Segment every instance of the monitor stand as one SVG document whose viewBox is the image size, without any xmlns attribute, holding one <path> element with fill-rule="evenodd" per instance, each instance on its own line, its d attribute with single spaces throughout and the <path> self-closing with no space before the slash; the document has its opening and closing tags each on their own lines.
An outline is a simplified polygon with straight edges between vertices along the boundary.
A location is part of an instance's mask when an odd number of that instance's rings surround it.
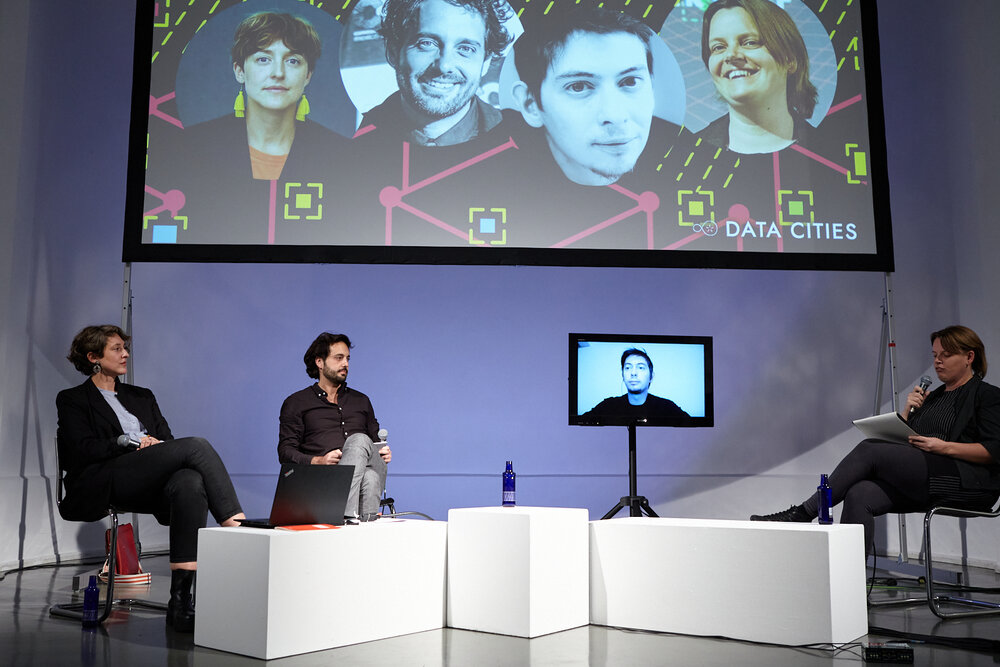
<svg viewBox="0 0 1000 667">
<path fill-rule="evenodd" d="M 629 516 L 634 517 L 647 516 L 658 517 L 649 504 L 645 497 L 637 495 L 636 460 L 636 423 L 634 422 L 628 425 L 629 447 L 629 495 L 620 498 L 619 503 L 601 518 L 603 520 L 612 518 L 624 508 L 629 507 Z"/>
</svg>

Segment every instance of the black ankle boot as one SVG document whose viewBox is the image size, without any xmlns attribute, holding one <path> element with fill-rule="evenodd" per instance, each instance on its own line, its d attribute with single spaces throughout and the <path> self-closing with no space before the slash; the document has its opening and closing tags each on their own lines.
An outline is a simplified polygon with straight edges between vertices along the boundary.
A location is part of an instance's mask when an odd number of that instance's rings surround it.
<svg viewBox="0 0 1000 667">
<path fill-rule="evenodd" d="M 176 632 L 192 633 L 194 629 L 195 612 L 192 593 L 196 572 L 192 570 L 175 569 L 171 571 L 171 579 L 170 596 L 166 618 L 166 624 L 173 627 Z"/>
</svg>

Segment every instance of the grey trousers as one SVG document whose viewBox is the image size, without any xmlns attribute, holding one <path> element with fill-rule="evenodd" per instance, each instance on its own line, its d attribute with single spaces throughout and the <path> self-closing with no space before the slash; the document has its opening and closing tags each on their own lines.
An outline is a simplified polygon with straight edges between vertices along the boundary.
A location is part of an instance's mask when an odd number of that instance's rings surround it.
<svg viewBox="0 0 1000 667">
<path fill-rule="evenodd" d="M 380 506 L 380 498 L 385 486 L 387 467 L 377 451 L 381 445 L 373 442 L 367 434 L 357 433 L 346 438 L 339 464 L 354 465 L 354 473 L 345 511 L 346 516 L 355 516 L 378 513 Z"/>
</svg>

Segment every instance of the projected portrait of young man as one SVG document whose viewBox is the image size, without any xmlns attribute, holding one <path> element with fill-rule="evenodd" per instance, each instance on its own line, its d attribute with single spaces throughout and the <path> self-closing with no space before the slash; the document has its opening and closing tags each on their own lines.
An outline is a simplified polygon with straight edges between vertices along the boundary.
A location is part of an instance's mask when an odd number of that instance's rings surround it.
<svg viewBox="0 0 1000 667">
<path fill-rule="evenodd" d="M 624 418 L 637 421 L 647 418 L 660 418 L 689 419 L 690 415 L 672 401 L 649 393 L 654 374 L 653 363 L 649 355 L 643 349 L 631 348 L 624 351 L 621 357 L 621 376 L 627 392 L 624 395 L 606 398 L 582 416 L 582 419 L 597 423 L 606 422 L 619 422 Z"/>
<path fill-rule="evenodd" d="M 817 89 L 809 79 L 809 58 L 804 41 L 795 23 L 787 12 L 767 0 L 717 0 L 705 10 L 702 27 L 702 57 L 719 95 L 728 105 L 728 113 L 707 126 L 698 136 L 716 145 L 744 154 L 771 153 L 803 140 L 812 128 L 806 121 L 812 116 L 817 100 Z"/>
<path fill-rule="evenodd" d="M 541 130 L 552 157 L 567 179 L 582 185 L 607 185 L 615 183 L 634 168 L 649 139 L 655 101 L 653 86 L 653 62 L 650 40 L 655 36 L 649 27 L 626 14 L 599 8 L 583 8 L 566 12 L 565 17 L 544 21 L 527 31 L 515 48 L 515 61 L 520 80 L 514 87 L 513 94 L 525 123 Z"/>
<path fill-rule="evenodd" d="M 379 31 L 385 41 L 386 59 L 394 69 L 399 90 L 364 115 L 360 128 L 374 127 L 376 131 L 399 134 L 400 139 L 424 146 L 448 146 L 464 143 L 487 132 L 501 122 L 501 112 L 477 96 L 481 81 L 494 59 L 500 56 L 513 39 L 502 23 L 510 18 L 508 3 L 489 0 L 387 0 L 382 9 L 383 20 Z"/>
</svg>

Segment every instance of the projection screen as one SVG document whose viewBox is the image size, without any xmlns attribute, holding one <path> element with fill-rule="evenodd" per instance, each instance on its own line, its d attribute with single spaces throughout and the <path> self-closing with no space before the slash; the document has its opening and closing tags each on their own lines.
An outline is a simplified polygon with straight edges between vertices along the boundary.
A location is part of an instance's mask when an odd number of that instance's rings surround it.
<svg viewBox="0 0 1000 667">
<path fill-rule="evenodd" d="M 137 14 L 132 118 L 123 251 L 124 261 L 423 263 L 874 270 L 891 272 L 893 264 L 875 9 L 872 0 L 691 0 L 643 2 L 572 0 L 353 0 L 346 3 L 292 0 L 139 0 Z"/>
</svg>

